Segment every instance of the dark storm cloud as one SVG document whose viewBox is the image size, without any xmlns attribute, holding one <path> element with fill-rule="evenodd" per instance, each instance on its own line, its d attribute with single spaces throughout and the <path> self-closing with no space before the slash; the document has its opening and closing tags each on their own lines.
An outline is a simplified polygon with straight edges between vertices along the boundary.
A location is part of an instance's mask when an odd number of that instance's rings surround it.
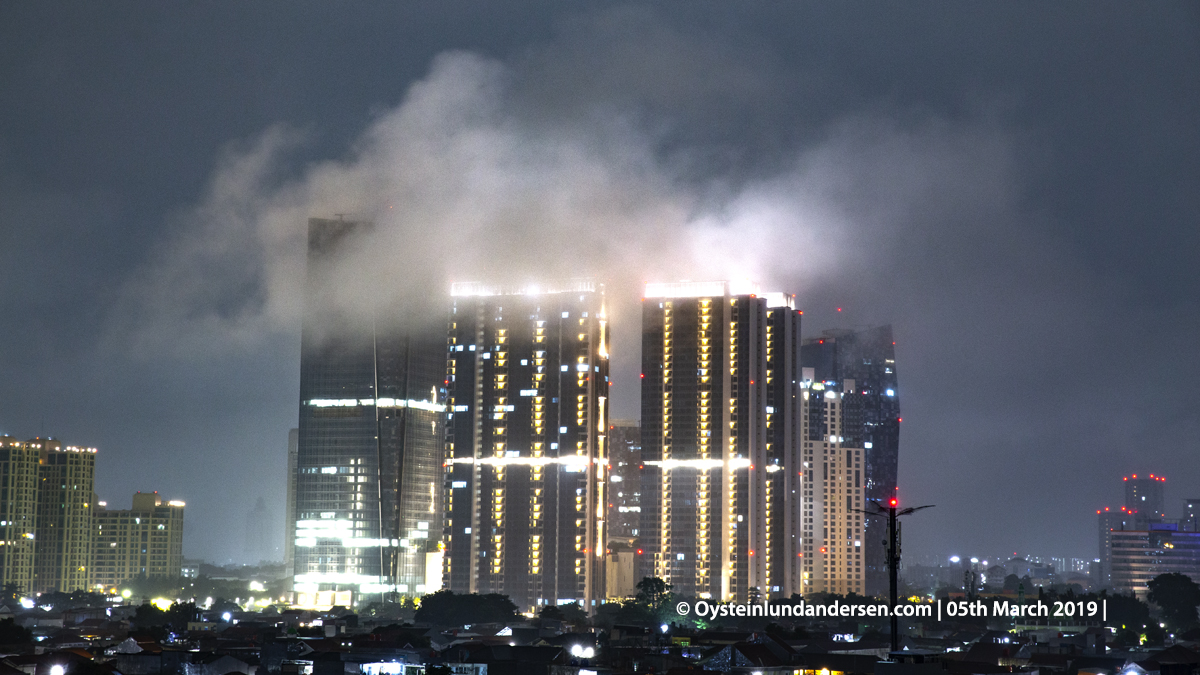
<svg viewBox="0 0 1200 675">
<path fill-rule="evenodd" d="M 451 280 L 593 273 L 610 278 L 616 318 L 615 411 L 636 415 L 636 284 L 649 279 L 749 277 L 798 293 L 808 332 L 840 324 L 895 323 L 904 416 L 900 470 L 903 494 L 940 506 L 909 526 L 908 550 L 1093 554 L 1093 507 L 1114 502 L 1118 475 L 1138 470 L 1170 475 L 1175 499 L 1200 476 L 1186 460 L 1195 449 L 1196 278 L 1189 252 L 1196 251 L 1198 57 L 1195 6 L 1165 4 L 1134 14 L 1117 5 L 932 5 L 883 11 L 878 7 L 685 5 L 500 8 L 481 18 L 450 5 L 365 6 L 356 18 L 303 4 L 280 16 L 202 6 L 184 19 L 139 10 L 115 20 L 10 14 L 5 24 L 53 39 L 11 39 L 2 67 L 25 95 L 0 94 L 7 116 L 0 131 L 5 263 L 37 271 L 3 281 L 6 314 L 30 325 L 4 337 L 4 431 L 32 436 L 48 408 L 48 431 L 102 448 L 99 490 L 112 504 L 134 489 L 157 489 L 189 500 L 189 554 L 238 558 L 243 513 L 263 494 L 281 511 L 284 435 L 295 419 L 303 223 L 311 215 L 354 214 L 379 222 L 381 235 L 346 264 L 381 270 L 369 288 L 348 283 L 345 292 L 419 302 Z M 560 252 L 563 263 L 544 269 L 532 252 Z"/>
</svg>

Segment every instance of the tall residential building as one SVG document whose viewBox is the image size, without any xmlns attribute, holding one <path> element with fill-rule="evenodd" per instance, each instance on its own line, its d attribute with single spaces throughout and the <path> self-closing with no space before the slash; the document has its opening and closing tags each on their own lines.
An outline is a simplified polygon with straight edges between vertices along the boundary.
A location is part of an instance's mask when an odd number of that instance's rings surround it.
<svg viewBox="0 0 1200 675">
<path fill-rule="evenodd" d="M 866 587 L 865 561 L 870 542 L 865 539 L 868 519 L 863 514 L 866 495 L 864 464 L 868 445 L 852 429 L 856 417 L 849 412 L 860 405 L 866 396 L 853 378 L 842 382 L 813 380 L 813 369 L 804 367 L 802 387 L 803 496 L 800 501 L 802 548 L 796 560 L 801 572 L 801 594 L 817 593 L 864 594 Z"/>
<path fill-rule="evenodd" d="M 310 219 L 302 338 L 299 426 L 295 469 L 293 583 L 298 603 L 317 606 L 423 593 L 440 585 L 441 475 L 444 412 L 444 339 L 424 316 L 402 315 L 399 307 L 369 306 L 373 281 L 369 271 L 345 265 L 346 256 L 361 246 L 371 224 L 338 220 Z"/>
<path fill-rule="evenodd" d="M 894 341 L 891 325 L 856 331 L 828 330 L 820 337 L 806 339 L 801 348 L 801 365 L 813 369 L 813 382 L 835 382 L 845 391 L 851 381 L 858 394 L 842 402 L 839 441 L 843 447 L 863 449 L 862 478 L 866 499 L 884 502 L 892 497 L 896 491 L 900 420 Z M 886 524 L 879 518 L 868 518 L 863 521 L 863 570 L 865 594 L 882 596 L 888 589 L 885 548 L 879 543 L 886 538 Z"/>
<path fill-rule="evenodd" d="M 804 523 L 803 510 L 803 404 L 797 396 L 802 385 L 801 348 L 801 312 L 795 309 L 794 296 L 768 293 L 766 297 L 766 331 L 765 335 L 766 373 L 765 427 L 766 481 L 764 485 L 765 528 L 763 597 L 784 598 L 804 593 L 801 565 L 804 542 L 801 530 Z"/>
<path fill-rule="evenodd" d="M 89 587 L 89 568 L 92 556 L 95 448 L 63 447 L 59 441 L 47 439 L 35 439 L 26 442 L 39 452 L 38 481 L 38 510 L 35 535 L 35 570 L 34 591 L 39 592 L 71 592 Z"/>
<path fill-rule="evenodd" d="M 648 284 L 642 306 L 642 452 L 644 469 L 641 502 L 640 548 L 644 551 L 640 575 L 664 578 L 679 595 L 742 601 L 784 592 L 789 582 L 771 576 L 785 573 L 786 565 L 767 564 L 790 540 L 784 494 L 793 491 L 794 425 L 798 420 L 794 383 L 799 322 L 789 296 L 778 294 L 759 295 L 754 287 L 721 282 Z M 779 312 L 777 322 L 768 318 L 773 311 Z M 784 473 L 785 480 L 776 480 L 776 472 Z"/>
<path fill-rule="evenodd" d="M 586 280 L 539 288 L 502 288 L 471 284 L 453 285 L 446 374 L 451 408 L 446 436 L 446 584 L 452 592 L 505 593 L 522 609 L 577 601 L 589 608 L 604 599 L 605 506 L 608 465 L 605 442 L 608 430 L 608 351 L 603 287 Z"/>
<path fill-rule="evenodd" d="M 182 545 L 185 503 L 181 501 L 163 502 L 157 492 L 147 493 L 137 492 L 132 499 L 132 507 L 127 510 L 108 510 L 104 502 L 100 502 L 95 511 L 94 551 L 92 561 L 92 586 L 100 592 L 115 589 L 121 582 L 141 576 L 176 578 L 182 575 L 183 557 Z"/>
<path fill-rule="evenodd" d="M 38 471 L 40 451 L 35 444 L 26 443 L 9 436 L 0 436 L 0 589 L 15 583 L 18 594 L 27 595 L 34 593 L 34 571 L 38 483 Z"/>
<path fill-rule="evenodd" d="M 285 576 L 290 580 L 294 574 L 295 514 L 295 503 L 297 468 L 299 433 L 299 429 L 290 429 L 288 435 L 285 514 L 284 529 L 284 554 Z"/>
</svg>

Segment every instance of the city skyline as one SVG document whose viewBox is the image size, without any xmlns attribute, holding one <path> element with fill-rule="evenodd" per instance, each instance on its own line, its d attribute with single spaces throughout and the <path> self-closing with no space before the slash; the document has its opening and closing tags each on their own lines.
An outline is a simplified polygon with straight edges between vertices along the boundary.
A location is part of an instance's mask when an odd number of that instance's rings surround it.
<svg viewBox="0 0 1200 675">
<path fill-rule="evenodd" d="M 184 544 L 188 556 L 245 563 L 247 520 L 265 511 L 271 556 L 283 558 L 287 431 L 298 426 L 307 218 L 375 222 L 375 233 L 337 267 L 354 321 L 383 303 L 423 312 L 456 281 L 523 284 L 536 279 L 593 277 L 604 283 L 611 323 L 612 419 L 640 418 L 639 305 L 645 282 L 747 278 L 795 294 L 805 337 L 891 324 L 903 380 L 902 458 L 896 479 L 902 504 L 939 504 L 905 525 L 906 554 L 1014 551 L 1082 558 L 1096 554 L 1096 508 L 1118 504 L 1121 475 L 1166 474 L 1164 511 L 1173 519 L 1200 480 L 1192 389 L 1200 358 L 1190 346 L 1200 329 L 1196 184 L 1200 182 L 1199 18 L 1192 3 L 991 6 L 932 3 L 882 8 L 819 5 L 732 7 L 718 3 L 572 4 L 538 2 L 489 5 L 365 3 L 352 13 L 321 7 L 266 8 L 199 3 L 180 13 L 157 7 L 7 4 L 1 10 L 0 111 L 0 306 L 11 325 L 0 337 L 0 432 L 23 440 L 49 436 L 100 449 L 94 484 L 102 496 L 157 490 L 189 504 Z"/>
</svg>

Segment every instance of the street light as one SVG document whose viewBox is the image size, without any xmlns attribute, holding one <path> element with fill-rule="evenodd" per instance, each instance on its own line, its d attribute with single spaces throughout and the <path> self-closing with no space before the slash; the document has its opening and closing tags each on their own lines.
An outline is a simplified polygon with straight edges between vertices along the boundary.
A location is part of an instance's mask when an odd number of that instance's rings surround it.
<svg viewBox="0 0 1200 675">
<path fill-rule="evenodd" d="M 898 571 L 900 559 L 900 551 L 899 542 L 900 536 L 898 518 L 926 508 L 931 508 L 935 505 L 926 505 L 898 510 L 898 499 L 894 496 L 887 500 L 886 507 L 881 500 L 871 499 L 866 500 L 876 507 L 876 511 L 856 510 L 868 516 L 886 516 L 888 520 L 888 539 L 885 543 L 888 547 L 887 563 L 889 570 L 890 604 L 893 610 L 891 614 L 891 652 L 899 651 L 898 618 L 894 610 L 898 602 Z M 957 555 L 951 560 L 956 562 Z"/>
</svg>

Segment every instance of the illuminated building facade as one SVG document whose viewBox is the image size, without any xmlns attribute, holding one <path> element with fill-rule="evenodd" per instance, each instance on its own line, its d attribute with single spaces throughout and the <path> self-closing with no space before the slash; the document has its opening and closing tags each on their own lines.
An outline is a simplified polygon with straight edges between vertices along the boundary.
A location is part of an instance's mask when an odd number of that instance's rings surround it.
<svg viewBox="0 0 1200 675">
<path fill-rule="evenodd" d="M 865 499 L 885 502 L 896 493 L 900 414 L 895 357 L 895 345 L 891 325 L 855 331 L 837 329 L 825 331 L 821 337 L 805 339 L 801 348 L 801 366 L 813 369 L 812 382 L 833 382 L 844 390 L 853 381 L 856 395 L 842 400 L 839 438 L 846 439 L 838 445 L 863 450 L 862 477 Z M 888 588 L 885 547 L 880 544 L 886 537 L 886 525 L 881 518 L 869 518 L 863 524 L 863 571 L 866 595 L 883 596 Z"/>
<path fill-rule="evenodd" d="M 799 320 L 789 295 L 758 295 L 755 289 L 725 282 L 648 284 L 643 302 L 642 331 L 642 438 L 643 476 L 639 546 L 643 550 L 640 576 L 656 576 L 667 580 L 678 595 L 741 601 L 783 592 L 789 582 L 771 576 L 785 574 L 786 566 L 776 559 L 790 542 L 784 495 L 795 488 L 787 461 L 795 456 L 791 426 L 797 419 L 794 377 Z"/>
<path fill-rule="evenodd" d="M 641 432 L 640 423 L 634 420 L 615 420 L 610 420 L 608 445 L 609 451 L 608 521 L 609 540 L 630 544 L 635 544 L 639 533 L 641 514 Z"/>
<path fill-rule="evenodd" d="M 0 588 L 6 588 L 12 583 L 19 594 L 28 595 L 34 592 L 34 571 L 38 484 L 39 450 L 36 443 L 26 443 L 9 436 L 0 436 Z"/>
<path fill-rule="evenodd" d="M 347 293 L 342 284 L 357 283 L 369 289 L 371 278 L 349 279 L 343 255 L 360 245 L 371 224 L 337 220 L 310 219 L 304 316 L 302 332 L 299 425 L 295 463 L 294 516 L 293 587 L 302 606 L 362 601 L 364 596 L 392 598 L 435 590 L 440 586 L 441 470 L 444 415 L 444 340 L 435 328 L 427 334 L 416 328 L 424 317 L 405 316 L 395 307 L 357 307 L 350 304 L 370 295 Z"/>
<path fill-rule="evenodd" d="M 1176 522 L 1149 523 L 1147 529 L 1127 530 L 1115 530 L 1111 532 L 1111 586 L 1116 592 L 1133 593 L 1141 600 L 1145 600 L 1148 592 L 1147 584 L 1158 575 L 1172 573 L 1184 574 L 1200 584 L 1200 533 L 1180 531 Z"/>
<path fill-rule="evenodd" d="M 108 510 L 103 502 L 98 503 L 94 516 L 95 530 L 93 537 L 92 586 L 101 592 L 114 589 L 122 582 L 139 576 L 175 578 L 181 576 L 183 564 L 183 546 L 184 501 L 172 501 L 163 503 L 157 492 L 149 493 L 138 492 L 133 497 L 131 510 Z"/>
<path fill-rule="evenodd" d="M 607 329 L 602 286 L 589 281 L 576 281 L 545 289 L 505 289 L 472 284 L 454 284 L 445 378 L 449 388 L 446 446 L 446 555 L 445 584 L 456 593 L 505 593 L 522 609 L 577 601 L 589 609 L 604 598 L 605 506 L 607 477 L 608 385 Z"/>
<path fill-rule="evenodd" d="M 812 368 L 804 368 L 801 386 L 803 460 L 801 550 L 798 556 L 802 593 L 865 593 L 865 516 L 861 512 L 865 507 L 866 494 L 863 467 L 866 450 L 847 435 L 847 408 L 853 408 L 862 396 L 854 379 L 842 383 L 813 381 Z"/>
<path fill-rule="evenodd" d="M 92 553 L 94 482 L 96 448 L 64 447 L 57 440 L 35 439 L 26 443 L 39 451 L 38 482 L 38 510 L 35 534 L 35 592 L 69 592 L 88 588 Z"/>
<path fill-rule="evenodd" d="M 1097 582 L 1104 586 L 1111 586 L 1112 540 L 1112 533 L 1118 531 L 1128 531 L 1139 529 L 1135 525 L 1135 514 L 1125 507 L 1115 508 L 1107 507 L 1097 510 L 1099 529 L 1099 559 L 1100 577 Z"/>
</svg>

